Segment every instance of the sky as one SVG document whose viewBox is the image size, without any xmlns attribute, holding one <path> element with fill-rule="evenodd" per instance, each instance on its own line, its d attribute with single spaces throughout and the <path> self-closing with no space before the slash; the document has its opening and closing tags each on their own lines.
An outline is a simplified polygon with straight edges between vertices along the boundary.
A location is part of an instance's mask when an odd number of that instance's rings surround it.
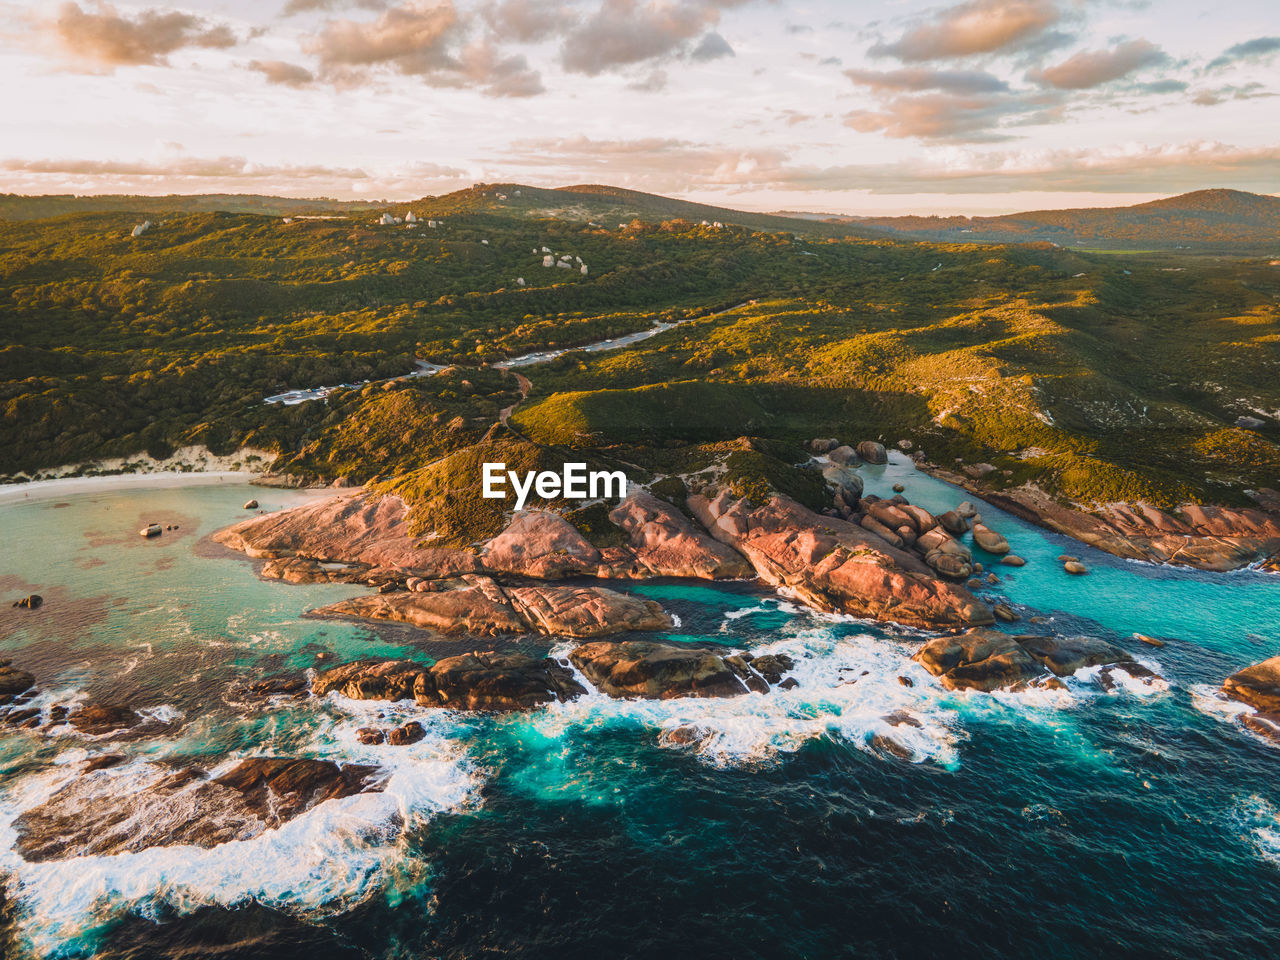
<svg viewBox="0 0 1280 960">
<path fill-rule="evenodd" d="M 206 0 L 27 0 L 0 0 L 0 85 L 8 92 L 0 143 L 0 191 L 15 193 L 237 193 L 394 200 L 439 194 L 480 182 L 516 182 L 547 186 L 604 183 L 751 210 L 804 210 L 856 215 L 983 213 L 1066 206 L 1116 206 L 1213 186 L 1280 193 L 1280 19 L 1271 0 L 979 0 L 940 4 L 910 0 Z"/>
</svg>

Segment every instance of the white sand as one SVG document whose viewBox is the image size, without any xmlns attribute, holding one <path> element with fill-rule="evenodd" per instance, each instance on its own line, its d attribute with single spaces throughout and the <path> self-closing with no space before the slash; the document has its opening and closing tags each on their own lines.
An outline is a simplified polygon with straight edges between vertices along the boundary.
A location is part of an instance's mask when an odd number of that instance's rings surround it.
<svg viewBox="0 0 1280 960">
<path fill-rule="evenodd" d="M 51 499 L 71 495 L 128 489 L 151 489 L 206 485 L 248 485 L 249 481 L 261 474 L 245 471 L 218 471 L 214 472 L 161 472 L 113 475 L 93 477 L 71 477 L 0 485 L 0 504 Z"/>
</svg>

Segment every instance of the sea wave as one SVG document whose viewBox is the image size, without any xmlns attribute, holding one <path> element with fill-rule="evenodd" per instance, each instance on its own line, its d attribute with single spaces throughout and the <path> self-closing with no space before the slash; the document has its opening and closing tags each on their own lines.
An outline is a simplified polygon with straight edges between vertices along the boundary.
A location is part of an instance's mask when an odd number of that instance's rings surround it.
<svg viewBox="0 0 1280 960">
<path fill-rule="evenodd" d="M 275 829 L 210 848 L 188 845 L 158 846 L 132 852 L 32 863 L 16 852 L 16 819 L 80 777 L 84 749 L 70 748 L 51 766 L 16 780 L 0 799 L 0 872 L 6 875 L 5 892 L 16 913 L 17 929 L 27 951 L 36 956 L 74 955 L 92 947 L 93 939 L 114 921 L 130 913 L 146 916 L 188 914 L 204 906 L 234 907 L 254 902 L 301 917 L 317 918 L 344 911 L 379 894 L 422 883 L 423 861 L 403 855 L 405 827 L 472 802 L 480 778 L 457 745 L 428 717 L 426 738 L 406 747 L 365 747 L 356 738 L 356 730 L 370 719 L 364 710 L 311 712 L 312 727 L 287 754 L 380 766 L 385 775 L 380 791 L 325 801 Z M 146 788 L 171 769 L 147 754 L 104 772 L 122 792 Z M 247 755 L 228 755 L 212 773 L 217 774 Z M 265 743 L 252 755 L 286 755 Z"/>
</svg>

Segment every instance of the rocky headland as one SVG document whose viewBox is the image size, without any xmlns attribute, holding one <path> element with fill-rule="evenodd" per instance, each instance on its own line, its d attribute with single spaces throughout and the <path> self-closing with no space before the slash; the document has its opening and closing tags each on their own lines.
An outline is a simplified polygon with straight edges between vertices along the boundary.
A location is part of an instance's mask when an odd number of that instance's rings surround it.
<svg viewBox="0 0 1280 960">
<path fill-rule="evenodd" d="M 383 592 L 338 603 L 316 613 L 402 622 L 442 632 L 465 631 L 482 635 L 523 632 L 586 638 L 624 631 L 668 629 L 670 621 L 654 606 L 603 586 L 557 585 L 563 579 L 630 580 L 662 577 L 717 579 L 758 578 L 770 586 L 781 587 L 818 609 L 928 628 L 956 628 L 993 623 L 992 611 L 962 584 L 972 571 L 971 554 L 941 520 L 901 498 L 858 500 L 861 522 L 819 514 L 777 493 L 761 504 L 723 490 L 688 497 L 687 513 L 643 489 L 635 489 L 607 513 L 618 545 L 598 547 L 566 517 L 551 510 L 518 511 L 498 535 L 472 549 L 439 546 L 409 533 L 409 508 L 399 496 L 351 492 L 286 511 L 252 517 L 214 535 L 216 541 L 264 562 L 261 575 L 291 582 L 357 582 L 379 587 Z M 848 482 L 833 485 L 833 503 L 847 503 Z"/>
</svg>

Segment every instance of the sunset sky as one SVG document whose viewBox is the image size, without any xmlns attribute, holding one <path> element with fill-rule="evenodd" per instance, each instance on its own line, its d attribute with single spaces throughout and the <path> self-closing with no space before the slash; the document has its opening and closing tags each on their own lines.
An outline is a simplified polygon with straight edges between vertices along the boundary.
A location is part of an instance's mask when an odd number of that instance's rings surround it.
<svg viewBox="0 0 1280 960">
<path fill-rule="evenodd" d="M 779 0 L 242 0 L 0 2 L 0 78 L 7 93 L 0 160 L 0 190 L 19 193 L 218 192 L 398 199 L 441 193 L 480 181 L 516 181 L 547 186 L 606 183 L 745 208 L 865 213 L 998 212 L 1047 206 L 1118 205 L 1214 185 L 1275 194 L 1280 187 L 1280 24 L 1274 0 L 978 0 L 950 6 L 907 0 L 796 3 Z"/>
</svg>

